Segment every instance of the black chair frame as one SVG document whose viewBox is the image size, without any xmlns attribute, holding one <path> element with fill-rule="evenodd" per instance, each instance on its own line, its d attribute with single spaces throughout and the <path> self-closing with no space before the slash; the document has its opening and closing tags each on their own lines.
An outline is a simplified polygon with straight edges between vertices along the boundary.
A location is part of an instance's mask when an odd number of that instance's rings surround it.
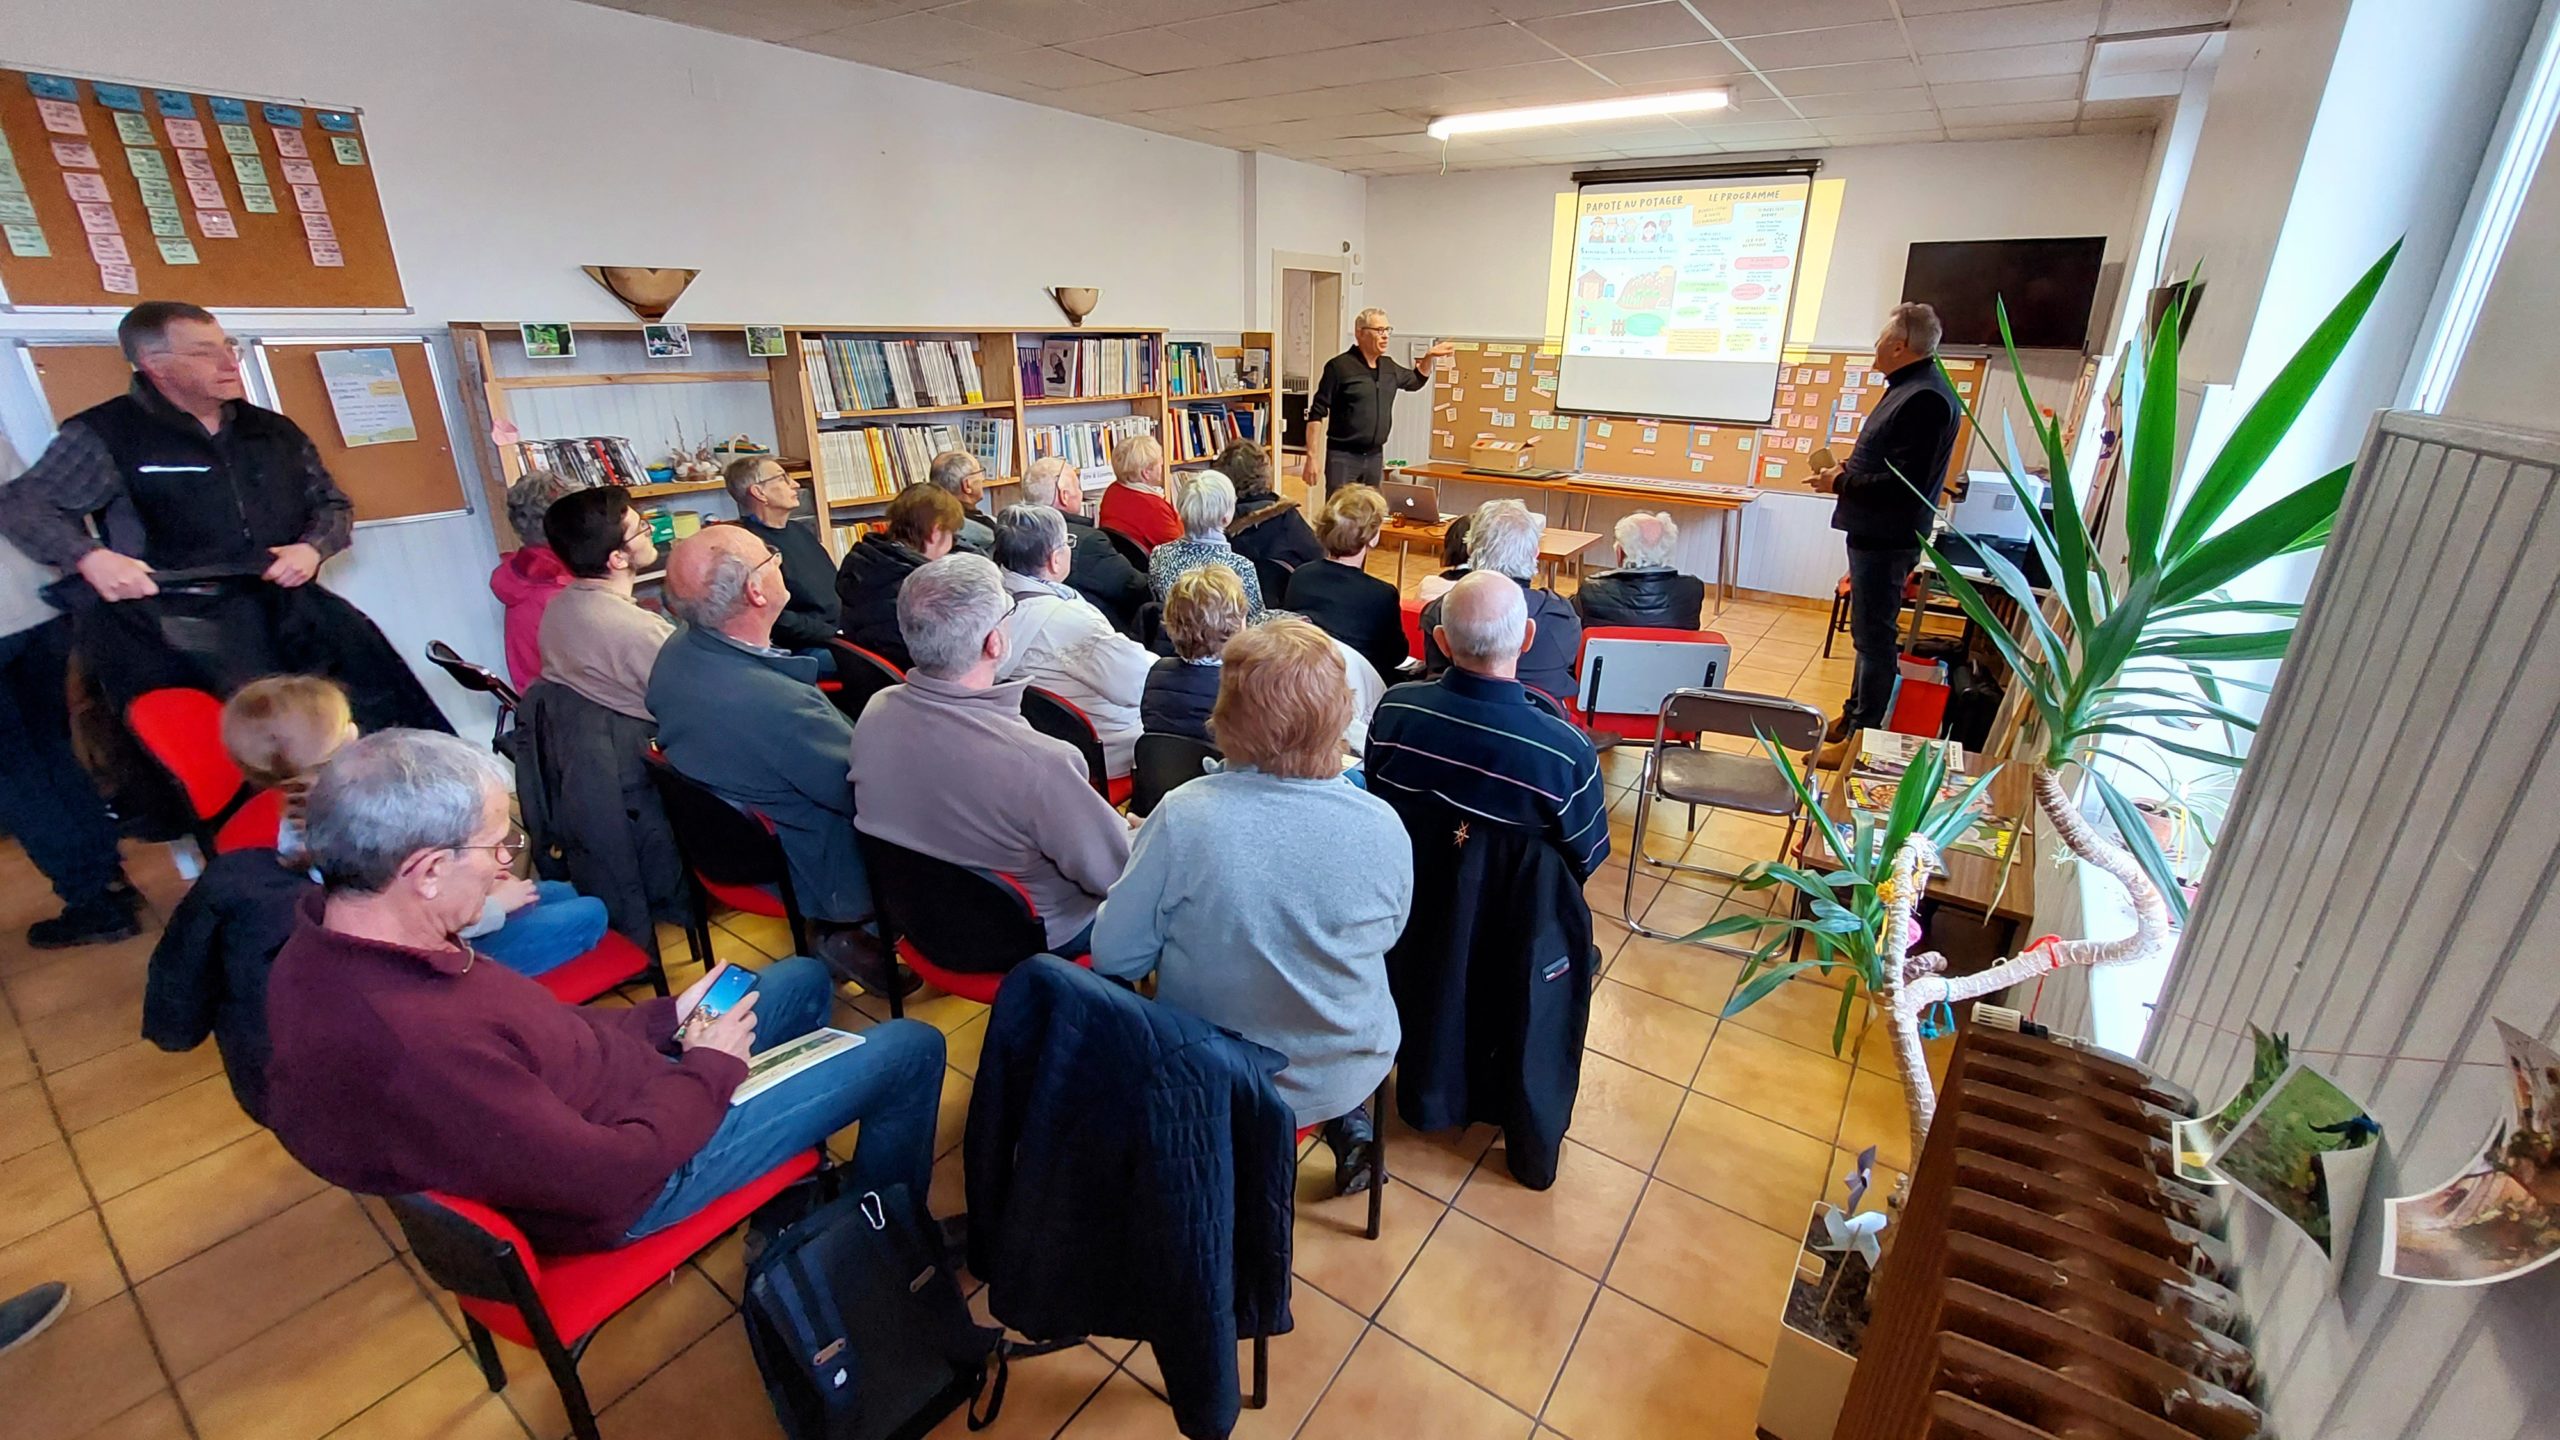
<svg viewBox="0 0 2560 1440">
<path fill-rule="evenodd" d="M 571 1343 L 563 1343 L 554 1329 L 516 1246 L 430 1199 L 416 1194 L 389 1197 L 388 1202 L 410 1243 L 410 1251 L 433 1282 L 457 1294 L 511 1305 L 520 1313 L 557 1388 L 576 1440 L 600 1440 L 595 1417 L 579 1372 L 580 1361 L 603 1324 Z M 492 1333 L 475 1317 L 463 1312 L 474 1357 L 491 1392 L 504 1392 L 508 1379 Z"/>
<path fill-rule="evenodd" d="M 1096 525 L 1117 552 L 1143 575 L 1149 569 L 1149 555 L 1145 546 L 1135 538 L 1112 528 Z"/>
<path fill-rule="evenodd" d="M 1035 686 L 1023 690 L 1022 713 L 1035 731 L 1075 746 L 1086 760 L 1089 781 L 1097 793 L 1108 798 L 1109 786 L 1106 755 L 1089 717 L 1070 702 L 1052 692 Z"/>
<path fill-rule="evenodd" d="M 812 954 L 809 930 L 791 879 L 789 860 L 767 819 L 733 804 L 678 770 L 653 745 L 645 756 L 684 866 L 689 905 L 687 940 L 697 962 L 707 969 L 715 963 L 711 944 L 710 895 L 704 882 L 743 887 L 771 885 L 777 888 L 796 954 Z"/>
<path fill-rule="evenodd" d="M 841 638 L 828 641 L 839 688 L 829 693 L 832 702 L 848 721 L 858 721 L 870 698 L 880 691 L 903 682 L 904 671 L 884 657 Z"/>
<path fill-rule="evenodd" d="M 1049 951 L 1045 927 L 1027 896 L 1015 884 L 896 844 L 856 828 L 856 836 L 876 899 L 876 919 L 883 949 L 893 955 L 902 938 L 936 968 L 967 975 L 998 975 L 1035 956 Z M 892 991 L 889 998 L 893 1018 L 903 1018 L 903 999 Z"/>
<path fill-rule="evenodd" d="M 489 695 L 498 703 L 499 710 L 492 738 L 492 748 L 504 752 L 503 741 L 522 702 L 520 693 L 506 680 L 487 668 L 465 659 L 444 641 L 430 641 L 425 652 L 426 658 L 466 690 Z"/>
<path fill-rule="evenodd" d="M 1373 1134 L 1370 1156 L 1371 1180 L 1368 1191 L 1365 1238 L 1374 1242 L 1381 1234 L 1383 1194 L 1389 1180 L 1386 1156 L 1386 1135 L 1392 1075 L 1392 1071 L 1382 1081 L 1369 1103 Z M 1261 1409 L 1268 1404 L 1268 1375 L 1267 1336 L 1255 1336 L 1253 1342 L 1251 1389 L 1243 1401 L 1248 1408 Z"/>
<path fill-rule="evenodd" d="M 1146 733 L 1136 740 L 1129 812 L 1140 817 L 1148 816 L 1170 790 L 1210 772 L 1210 765 L 1223 759 L 1220 751 L 1211 744 L 1180 735 Z"/>
</svg>

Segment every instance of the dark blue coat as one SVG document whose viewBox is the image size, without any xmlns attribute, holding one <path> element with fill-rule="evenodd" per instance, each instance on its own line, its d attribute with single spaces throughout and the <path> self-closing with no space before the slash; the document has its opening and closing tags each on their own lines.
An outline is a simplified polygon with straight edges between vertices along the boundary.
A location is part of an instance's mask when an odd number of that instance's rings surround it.
<svg viewBox="0 0 2560 1440">
<path fill-rule="evenodd" d="M 993 1318 L 1035 1341 L 1086 1334 L 1142 1340 L 1153 1345 L 1179 1429 L 1194 1440 L 1227 1436 L 1241 1409 L 1235 1347 L 1240 1338 L 1288 1332 L 1295 1119 L 1271 1083 L 1285 1057 L 1047 955 L 1013 969 L 997 994 L 975 1084 L 964 1141 L 970 1268 L 988 1284 Z"/>
</svg>

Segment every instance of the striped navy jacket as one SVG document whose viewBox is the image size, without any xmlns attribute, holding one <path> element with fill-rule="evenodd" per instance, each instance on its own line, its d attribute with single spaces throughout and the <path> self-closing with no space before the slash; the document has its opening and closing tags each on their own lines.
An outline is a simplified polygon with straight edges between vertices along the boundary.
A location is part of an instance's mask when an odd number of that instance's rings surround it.
<svg viewBox="0 0 2560 1440">
<path fill-rule="evenodd" d="M 1452 668 L 1434 680 L 1398 685 L 1389 690 L 1372 717 L 1363 769 L 1373 793 L 1430 794 L 1461 810 L 1546 835 L 1584 880 L 1608 856 L 1607 794 L 1590 740 L 1513 680 L 1493 679 Z"/>
</svg>

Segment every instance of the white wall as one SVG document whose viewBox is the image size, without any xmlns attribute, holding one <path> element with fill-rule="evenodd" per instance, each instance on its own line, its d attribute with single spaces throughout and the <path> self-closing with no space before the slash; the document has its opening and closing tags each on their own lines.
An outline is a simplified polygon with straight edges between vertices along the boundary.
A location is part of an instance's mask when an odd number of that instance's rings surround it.
<svg viewBox="0 0 2560 1440">
<path fill-rule="evenodd" d="M 2560 272 L 2551 261 L 2560 251 L 2560 143 L 2547 144 L 2459 365 L 2444 410 L 2447 415 L 2506 425 L 2549 430 L 2560 427 L 2553 400 L 2560 395 Z"/>
<path fill-rule="evenodd" d="M 1254 216 L 1252 262 L 1248 282 L 1252 290 L 1252 329 L 1279 330 L 1279 298 L 1275 291 L 1275 255 L 1286 253 L 1334 256 L 1354 264 L 1354 272 L 1346 277 L 1346 297 L 1352 313 L 1365 303 L 1355 255 L 1363 257 L 1369 180 L 1280 157 L 1257 153 L 1242 158 L 1251 164 L 1250 202 Z"/>
</svg>

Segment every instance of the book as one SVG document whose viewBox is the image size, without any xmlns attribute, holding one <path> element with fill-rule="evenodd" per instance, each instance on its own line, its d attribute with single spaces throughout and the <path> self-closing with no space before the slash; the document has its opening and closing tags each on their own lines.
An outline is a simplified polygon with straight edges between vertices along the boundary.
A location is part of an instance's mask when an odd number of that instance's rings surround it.
<svg viewBox="0 0 2560 1440">
<path fill-rule="evenodd" d="M 608 485 L 635 486 L 652 483 L 632 443 L 624 437 L 577 437 L 551 440 L 518 440 L 515 444 L 520 465 L 525 472 L 542 471 L 565 476 L 584 486 Z"/>
<path fill-rule="evenodd" d="M 985 403 L 975 339 L 896 340 L 854 336 L 827 336 L 802 339 L 804 367 L 810 376 L 813 402 L 823 418 L 839 418 L 868 410 L 967 406 Z"/>
<path fill-rule="evenodd" d="M 1129 415 L 1106 420 L 1030 426 L 1026 435 L 1031 457 L 1061 456 L 1086 471 L 1109 466 L 1111 453 L 1120 441 L 1154 432 L 1155 423 L 1151 416 Z"/>
<path fill-rule="evenodd" d="M 818 487 L 832 505 L 888 499 L 906 486 L 926 480 L 933 457 L 951 450 L 964 450 L 976 456 L 991 476 L 1001 477 L 1014 469 L 1015 423 L 1010 417 L 977 416 L 953 421 L 821 428 L 815 465 Z"/>
<path fill-rule="evenodd" d="M 823 1027 L 750 1057 L 747 1077 L 732 1094 L 730 1105 L 739 1105 L 828 1059 L 865 1044 L 864 1036 Z"/>
<path fill-rule="evenodd" d="M 1961 773 L 1965 767 L 1965 753 L 1962 746 L 1954 742 L 1869 728 L 1862 731 L 1855 769 L 1874 775 L 1897 778 L 1918 755 L 1924 745 L 1943 745 L 1949 774 Z"/>
<path fill-rule="evenodd" d="M 1044 337 L 1021 346 L 1017 356 L 1025 398 L 1110 398 L 1151 393 L 1156 389 L 1158 357 L 1154 340 L 1148 337 L 1081 338 L 1071 337 Z"/>
</svg>

